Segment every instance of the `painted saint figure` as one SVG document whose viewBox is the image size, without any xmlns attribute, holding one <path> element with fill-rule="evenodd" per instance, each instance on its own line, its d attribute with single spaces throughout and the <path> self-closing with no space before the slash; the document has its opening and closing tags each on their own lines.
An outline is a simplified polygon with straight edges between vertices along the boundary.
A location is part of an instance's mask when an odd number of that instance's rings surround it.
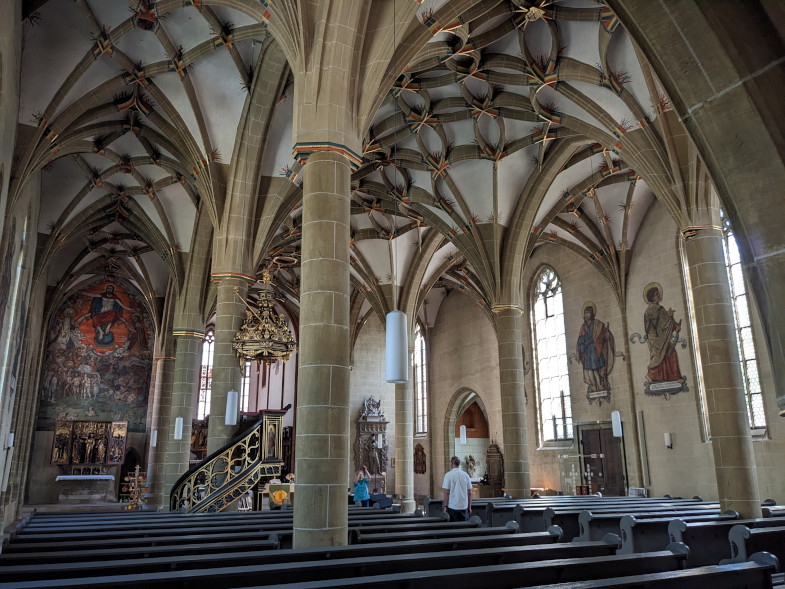
<svg viewBox="0 0 785 589">
<path fill-rule="evenodd" d="M 382 471 L 380 451 L 376 434 L 373 434 L 366 439 L 365 444 L 367 455 L 367 461 L 370 466 L 370 470 L 373 475 L 380 475 Z"/>
<path fill-rule="evenodd" d="M 276 440 L 276 429 L 274 425 L 270 424 L 267 430 L 267 458 L 275 458 Z"/>
<path fill-rule="evenodd" d="M 650 359 L 646 379 L 647 383 L 662 382 L 685 382 L 684 377 L 681 373 L 676 352 L 676 346 L 681 328 L 681 322 L 676 322 L 673 317 L 674 310 L 670 308 L 666 311 L 664 307 L 660 305 L 662 298 L 662 287 L 657 283 L 651 283 L 644 289 L 644 297 L 648 305 L 644 313 L 644 327 L 650 354 Z"/>
<path fill-rule="evenodd" d="M 123 307 L 114 291 L 115 289 L 114 285 L 108 284 L 103 295 L 95 295 L 92 299 L 90 307 L 90 314 L 95 332 L 95 336 L 94 341 L 96 346 L 105 348 L 111 346 L 114 341 L 114 335 L 111 331 L 112 326 L 122 317 Z"/>
<path fill-rule="evenodd" d="M 584 381 L 588 386 L 589 392 L 609 390 L 608 373 L 612 370 L 614 362 L 615 346 L 614 338 L 607 325 L 595 318 L 596 305 L 590 301 L 583 304 L 583 323 L 580 329 L 576 349 L 578 358 L 583 367 Z"/>
</svg>

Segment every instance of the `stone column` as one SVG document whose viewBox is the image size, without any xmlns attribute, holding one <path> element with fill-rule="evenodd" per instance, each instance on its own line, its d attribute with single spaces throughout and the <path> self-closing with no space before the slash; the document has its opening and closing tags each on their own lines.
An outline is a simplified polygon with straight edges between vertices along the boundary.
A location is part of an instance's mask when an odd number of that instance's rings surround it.
<svg viewBox="0 0 785 589">
<path fill-rule="evenodd" d="M 169 506 L 169 494 L 173 485 L 189 468 L 192 421 L 196 405 L 204 333 L 190 330 L 175 330 L 176 344 L 176 351 L 171 400 L 168 410 L 168 418 L 164 419 L 163 414 L 167 412 L 167 408 L 163 403 L 161 408 L 162 414 L 159 424 L 158 441 L 159 463 L 163 464 L 162 478 L 157 477 L 153 480 L 151 501 L 156 501 L 163 505 Z M 181 440 L 173 440 L 176 417 L 183 417 L 183 435 Z M 163 480 L 163 487 L 158 481 Z"/>
<path fill-rule="evenodd" d="M 349 423 L 350 347 L 349 314 L 350 272 L 349 263 L 350 207 L 350 162 L 336 152 L 320 151 L 311 154 L 304 169 L 299 362 L 297 402 L 295 468 L 297 486 L 294 515 L 294 548 L 348 544 L 348 524 L 347 483 L 349 476 Z"/>
<path fill-rule="evenodd" d="M 416 507 L 414 496 L 413 447 L 414 423 L 413 400 L 413 382 L 411 378 L 404 384 L 395 384 L 395 432 L 396 448 L 395 487 L 396 493 L 400 494 L 402 499 L 401 512 L 410 513 L 414 511 Z M 409 362 L 411 367 L 411 353 Z M 411 368 L 409 374 L 412 374 Z"/>
<path fill-rule="evenodd" d="M 696 336 L 702 370 L 720 504 L 723 510 L 735 510 L 744 518 L 761 517 L 761 509 L 744 387 L 736 338 L 734 313 L 723 250 L 723 237 L 720 227 L 712 226 L 684 228 L 686 251 L 695 312 Z"/>
<path fill-rule="evenodd" d="M 175 363 L 175 357 L 160 357 L 155 359 L 157 363 L 155 385 L 152 407 L 149 417 L 150 443 L 152 443 L 153 432 L 157 431 L 157 445 L 149 447 L 147 466 L 148 480 L 150 484 L 151 494 L 149 503 L 151 507 L 162 507 L 168 505 L 164 499 L 165 455 L 163 451 L 164 443 L 167 434 L 171 405 Z"/>
<path fill-rule="evenodd" d="M 501 400 L 504 454 L 504 476 L 506 493 L 515 498 L 530 498 L 530 479 L 525 408 L 524 373 L 522 353 L 521 308 L 516 305 L 496 305 L 493 310 L 496 316 L 496 321 L 499 355 Z"/>
<path fill-rule="evenodd" d="M 217 290 L 217 297 L 212 386 L 210 396 L 210 413 L 208 429 L 207 455 L 217 451 L 236 435 L 237 426 L 226 426 L 225 421 L 227 391 L 234 390 L 240 391 L 242 376 L 239 361 L 232 346 L 232 341 L 242 325 L 246 312 L 246 308 L 242 300 L 236 294 L 245 299 L 250 278 L 246 276 L 234 275 L 225 275 L 220 278 Z M 236 286 L 238 293 L 233 292 Z"/>
</svg>

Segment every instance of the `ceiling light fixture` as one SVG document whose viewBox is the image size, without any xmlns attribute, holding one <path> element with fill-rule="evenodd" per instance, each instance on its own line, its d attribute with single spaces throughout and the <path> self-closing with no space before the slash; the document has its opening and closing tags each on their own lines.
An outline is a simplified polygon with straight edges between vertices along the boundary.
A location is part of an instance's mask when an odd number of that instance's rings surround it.
<svg viewBox="0 0 785 589">
<path fill-rule="evenodd" d="M 262 284 L 268 287 L 259 291 L 258 310 L 254 310 L 248 302 L 239 295 L 238 288 L 234 289 L 235 294 L 247 306 L 246 318 L 241 328 L 237 333 L 232 341 L 232 346 L 235 350 L 242 367 L 247 359 L 256 359 L 257 365 L 264 362 L 269 364 L 280 361 L 285 362 L 289 360 L 296 349 L 296 342 L 286 323 L 284 316 L 275 312 L 273 294 L 271 288 L 272 278 L 266 267 L 262 273 Z"/>
</svg>

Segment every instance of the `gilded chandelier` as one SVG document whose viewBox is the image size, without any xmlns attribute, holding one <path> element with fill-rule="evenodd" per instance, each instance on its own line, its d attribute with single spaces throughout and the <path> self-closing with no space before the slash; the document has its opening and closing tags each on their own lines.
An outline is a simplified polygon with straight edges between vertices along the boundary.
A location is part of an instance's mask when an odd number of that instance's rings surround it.
<svg viewBox="0 0 785 589">
<path fill-rule="evenodd" d="M 272 290 L 264 289 L 259 292 L 258 313 L 239 295 L 238 289 L 234 288 L 235 293 L 243 302 L 247 308 L 245 321 L 233 340 L 232 345 L 240 359 L 240 366 L 244 365 L 246 359 L 254 359 L 258 362 L 272 363 L 280 361 L 285 362 L 289 360 L 292 353 L 296 348 L 294 337 L 289 330 L 283 315 L 275 312 Z M 264 268 L 262 278 L 263 284 L 270 285 L 271 277 L 268 271 Z"/>
</svg>

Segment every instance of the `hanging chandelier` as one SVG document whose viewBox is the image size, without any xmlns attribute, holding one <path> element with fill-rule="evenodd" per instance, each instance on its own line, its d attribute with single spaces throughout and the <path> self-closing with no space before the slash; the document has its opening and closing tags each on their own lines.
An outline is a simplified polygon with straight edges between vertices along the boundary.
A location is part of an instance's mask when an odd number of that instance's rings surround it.
<svg viewBox="0 0 785 589">
<path fill-rule="evenodd" d="M 284 316 L 274 311 L 273 291 L 268 288 L 263 289 L 259 292 L 258 311 L 254 310 L 239 294 L 238 290 L 235 286 L 234 292 L 247 307 L 246 318 L 240 330 L 232 341 L 232 346 L 240 360 L 241 368 L 247 359 L 254 359 L 259 363 L 264 362 L 269 364 L 280 361 L 285 362 L 290 359 L 292 352 L 296 350 L 296 345 L 294 337 L 288 327 Z M 267 269 L 263 269 L 262 278 L 262 284 L 271 285 L 271 276 Z"/>
</svg>

